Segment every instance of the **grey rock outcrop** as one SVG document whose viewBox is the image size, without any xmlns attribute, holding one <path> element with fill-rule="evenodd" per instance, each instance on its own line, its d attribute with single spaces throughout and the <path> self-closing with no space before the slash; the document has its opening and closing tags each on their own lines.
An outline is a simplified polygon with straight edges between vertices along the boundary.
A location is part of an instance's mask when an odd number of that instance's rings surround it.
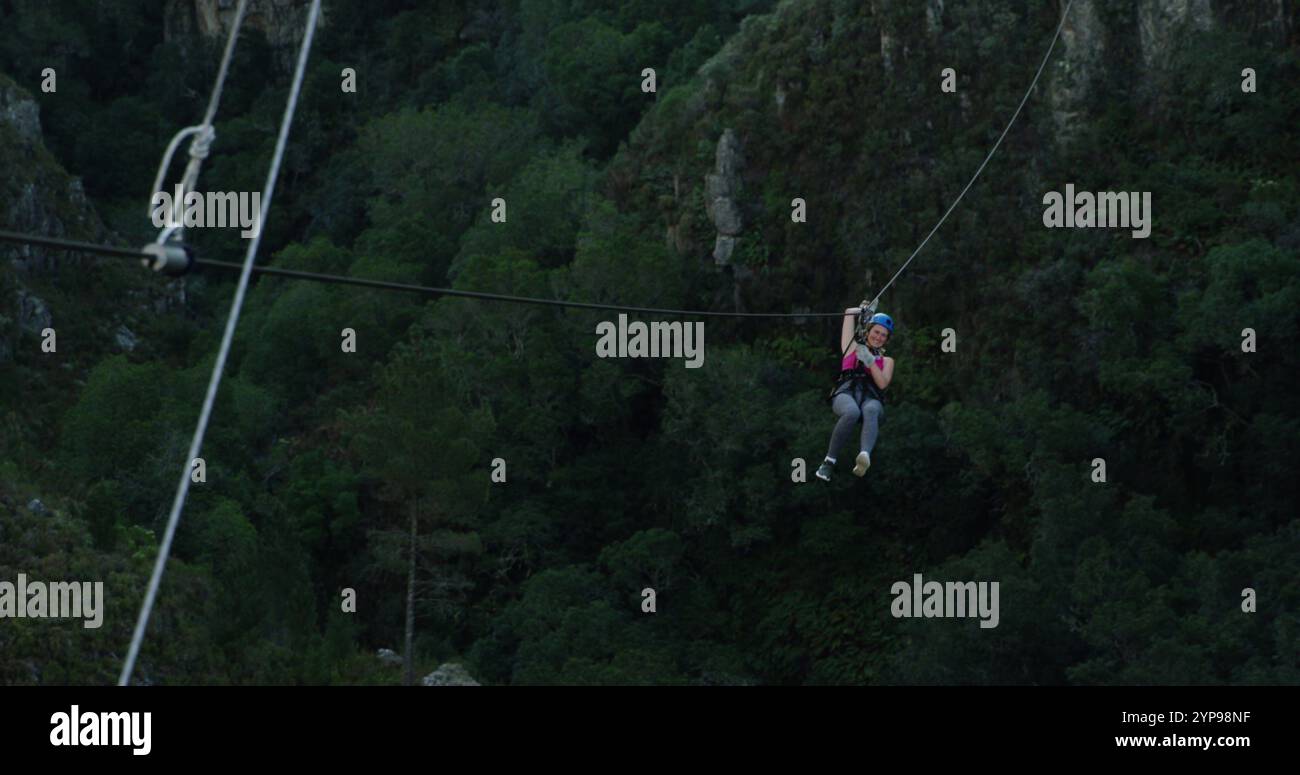
<svg viewBox="0 0 1300 775">
<path fill-rule="evenodd" d="M 41 143 L 41 130 L 38 107 L 33 99 L 22 92 L 13 84 L 0 79 L 0 123 L 10 126 L 15 132 L 20 143 L 32 144 Z"/>
<path fill-rule="evenodd" d="M 68 174 L 44 145 L 38 105 L 27 90 L 0 73 L 0 229 L 107 244 L 117 242 L 97 214 L 80 180 Z M 79 253 L 3 242 L 0 246 L 0 319 L 7 322 L 0 330 L 0 364 L 12 359 L 22 335 L 39 335 L 43 329 L 53 327 L 55 318 L 75 314 L 75 310 L 63 309 L 39 288 L 66 270 L 98 272 L 98 262 Z M 183 288 L 183 281 L 175 281 L 171 291 L 141 290 L 130 295 L 131 303 L 143 309 L 158 303 L 170 307 L 183 300 L 177 288 Z M 104 340 L 115 339 L 119 347 L 128 350 L 138 346 L 138 338 L 129 329 L 116 327 L 120 321 L 105 321 Z"/>
<path fill-rule="evenodd" d="M 943 0 L 926 0 L 926 20 L 928 33 L 933 36 L 939 34 L 942 29 L 942 19 L 944 11 L 944 4 Z"/>
<path fill-rule="evenodd" d="M 1100 0 L 1075 0 L 1065 21 L 1054 59 L 1048 95 L 1059 140 L 1069 141 L 1081 123 L 1081 115 L 1101 84 L 1116 74 L 1106 74 L 1107 62 L 1113 59 L 1122 61 L 1126 51 L 1135 51 L 1143 66 L 1130 75 L 1143 79 L 1166 64 L 1178 47 L 1184 45 L 1189 33 L 1214 29 L 1217 25 L 1214 1 L 1210 0 L 1135 0 L 1136 30 L 1126 28 L 1102 12 Z"/>
<path fill-rule="evenodd" d="M 713 256 L 716 264 L 724 266 L 730 264 L 730 258 L 735 248 L 736 238 L 743 230 L 743 220 L 739 200 L 743 187 L 739 172 L 743 165 L 743 158 L 739 141 L 732 129 L 725 129 L 718 142 L 715 157 L 715 170 L 705 176 L 705 206 L 707 215 L 712 221 L 717 234 Z"/>
<path fill-rule="evenodd" d="M 1072 134 L 1081 110 L 1092 93 L 1094 85 L 1101 75 L 1106 55 L 1105 29 L 1094 0 L 1075 0 L 1070 13 L 1061 30 L 1060 51 L 1054 63 L 1049 99 L 1058 137 L 1067 140 Z"/>
<path fill-rule="evenodd" d="M 0 75 L 0 143 L 5 147 L 0 159 L 3 173 L 0 177 L 0 228 L 55 237 L 71 236 L 101 242 L 108 234 L 90 204 L 80 180 L 66 174 L 44 147 L 37 103 L 27 92 L 5 76 Z M 0 245 L 0 259 L 9 259 L 20 272 L 32 274 L 48 274 L 62 264 L 77 265 L 83 260 L 78 255 L 31 246 Z"/>
<path fill-rule="evenodd" d="M 1133 13 L 1136 29 L 1123 19 L 1102 12 L 1106 5 L 1099 0 L 1074 0 L 1053 59 L 1048 94 L 1059 139 L 1069 140 L 1077 126 L 1083 123 L 1081 114 L 1102 83 L 1122 75 L 1118 72 L 1106 73 L 1108 61 L 1127 61 L 1131 55 L 1141 65 L 1121 76 L 1146 79 L 1169 63 L 1174 54 L 1188 44 L 1188 35 L 1230 26 L 1262 46 L 1284 46 L 1295 37 L 1300 21 L 1300 4 L 1282 0 L 1261 0 L 1244 4 L 1230 0 L 1134 0 Z"/>
<path fill-rule="evenodd" d="M 1210 0 L 1140 0 L 1138 7 L 1138 23 L 1141 52 L 1144 62 L 1148 67 L 1162 63 L 1180 36 L 1187 30 L 1208 30 L 1214 26 L 1214 16 Z"/>
<path fill-rule="evenodd" d="M 28 291 L 20 288 L 16 295 L 19 328 L 24 332 L 39 335 L 41 331 L 54 325 L 52 315 L 44 301 Z"/>
<path fill-rule="evenodd" d="M 476 686 L 480 685 L 468 672 L 463 666 L 457 663 L 443 663 L 434 672 L 422 678 L 422 686 Z"/>
<path fill-rule="evenodd" d="M 114 336 L 114 340 L 119 349 L 129 352 L 134 351 L 138 344 L 138 338 L 127 326 L 122 325 L 117 328 Z"/>
<path fill-rule="evenodd" d="M 909 50 L 906 32 L 897 28 L 890 16 L 891 5 L 896 0 L 870 0 L 871 15 L 876 19 L 879 29 L 880 54 L 883 66 L 887 74 L 893 74 L 896 60 L 908 56 Z M 932 36 L 940 32 L 943 9 L 942 2 L 926 1 L 925 10 L 927 29 Z"/>
<path fill-rule="evenodd" d="M 276 51 L 280 66 L 291 64 L 293 50 L 302 39 L 311 0 L 249 0 L 243 29 L 259 30 Z M 237 12 L 238 0 L 168 0 L 163 12 L 164 38 L 169 41 L 180 38 L 195 37 L 224 39 L 228 34 Z M 325 23 L 327 9 L 323 4 L 319 19 L 320 26 Z"/>
</svg>

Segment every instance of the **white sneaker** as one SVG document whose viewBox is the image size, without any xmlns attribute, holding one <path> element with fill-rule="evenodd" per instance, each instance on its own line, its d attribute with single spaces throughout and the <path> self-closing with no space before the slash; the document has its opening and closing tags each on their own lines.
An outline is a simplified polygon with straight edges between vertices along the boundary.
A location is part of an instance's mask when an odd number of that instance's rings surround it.
<svg viewBox="0 0 1300 775">
<path fill-rule="evenodd" d="M 866 471 L 871 465 L 870 454 L 864 450 L 857 455 L 853 470 L 853 474 L 860 477 L 864 475 Z"/>
</svg>

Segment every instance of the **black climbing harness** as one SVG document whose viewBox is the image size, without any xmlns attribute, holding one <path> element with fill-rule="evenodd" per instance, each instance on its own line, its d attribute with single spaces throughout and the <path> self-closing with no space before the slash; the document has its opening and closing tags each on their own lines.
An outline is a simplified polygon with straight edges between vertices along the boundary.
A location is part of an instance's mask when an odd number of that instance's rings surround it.
<svg viewBox="0 0 1300 775">
<path fill-rule="evenodd" d="M 879 388 L 876 384 L 864 362 L 860 358 L 854 368 L 842 370 L 836 379 L 836 383 L 829 396 L 832 401 L 836 395 L 846 392 L 853 398 L 856 404 L 861 405 L 866 399 L 875 399 L 883 405 L 885 401 L 885 391 Z"/>
</svg>

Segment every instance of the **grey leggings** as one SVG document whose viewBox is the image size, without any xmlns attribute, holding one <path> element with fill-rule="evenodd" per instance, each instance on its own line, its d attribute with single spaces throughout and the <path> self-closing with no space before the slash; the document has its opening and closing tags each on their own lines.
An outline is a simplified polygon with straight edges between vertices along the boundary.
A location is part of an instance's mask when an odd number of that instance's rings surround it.
<svg viewBox="0 0 1300 775">
<path fill-rule="evenodd" d="M 827 458 L 836 458 L 836 453 L 849 439 L 858 420 L 862 418 L 861 441 L 861 449 L 870 452 L 877 440 L 879 425 L 883 415 L 883 406 L 880 401 L 869 397 L 859 406 L 850 393 L 846 391 L 835 395 L 832 404 L 832 408 L 838 419 L 833 431 Z"/>
</svg>

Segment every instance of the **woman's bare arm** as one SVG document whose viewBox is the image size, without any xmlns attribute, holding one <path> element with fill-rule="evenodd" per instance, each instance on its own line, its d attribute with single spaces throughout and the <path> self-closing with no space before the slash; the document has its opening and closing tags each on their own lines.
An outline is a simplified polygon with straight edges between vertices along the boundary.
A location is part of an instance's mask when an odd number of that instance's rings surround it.
<svg viewBox="0 0 1300 775">
<path fill-rule="evenodd" d="M 841 352 L 842 356 L 848 351 L 853 338 L 856 317 L 861 314 L 861 307 L 853 307 L 845 310 L 843 321 L 841 340 Z"/>
<path fill-rule="evenodd" d="M 874 359 L 870 359 L 868 368 L 873 380 L 878 388 L 882 390 L 886 389 L 892 380 L 894 369 L 894 359 L 886 356 L 883 360 L 883 367 L 877 367 Z"/>
</svg>

